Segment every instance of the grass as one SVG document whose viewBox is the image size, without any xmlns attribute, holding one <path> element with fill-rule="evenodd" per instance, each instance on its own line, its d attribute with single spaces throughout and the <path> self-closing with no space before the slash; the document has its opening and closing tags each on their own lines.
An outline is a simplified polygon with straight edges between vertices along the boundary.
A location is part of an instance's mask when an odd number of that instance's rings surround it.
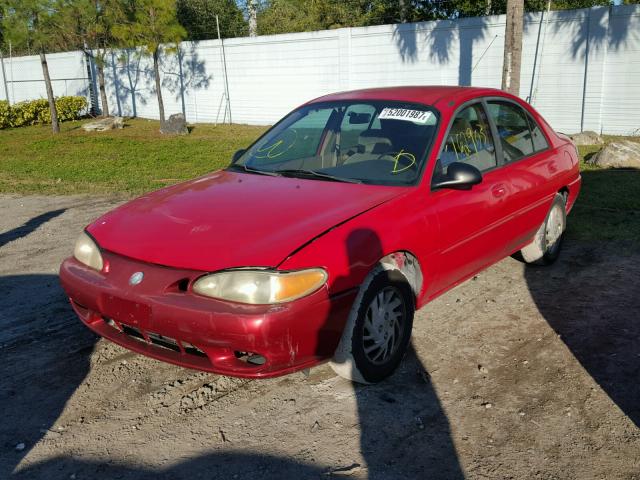
<svg viewBox="0 0 640 480">
<path fill-rule="evenodd" d="M 27 127 L 0 131 L 0 193 L 38 194 L 123 194 L 129 196 L 152 190 L 219 169 L 227 165 L 236 150 L 247 146 L 264 131 L 265 127 L 234 125 L 196 125 L 190 135 L 177 137 L 160 135 L 158 121 L 131 119 L 125 129 L 101 133 L 85 133 L 81 128 L 83 121 L 63 123 L 61 135 L 53 136 L 48 126 Z M 582 192 L 570 218 L 568 236 L 579 241 L 599 241 L 618 240 L 636 245 L 640 244 L 640 170 L 603 169 L 589 164 L 584 161 L 599 150 L 601 146 L 579 146 L 583 183 Z M 605 137 L 606 143 L 621 137 Z"/>
<path fill-rule="evenodd" d="M 617 241 L 640 246 L 640 170 L 628 169 L 611 169 L 601 168 L 586 162 L 591 156 L 600 150 L 603 146 L 578 146 L 581 159 L 581 170 L 583 182 L 580 196 L 568 221 L 568 236 L 573 239 L 585 241 Z M 621 139 L 628 139 L 640 142 L 640 137 L 622 137 L 604 136 L 605 143 Z"/>
<path fill-rule="evenodd" d="M 248 145 L 264 131 L 264 127 L 236 125 L 196 125 L 189 136 L 166 136 L 159 133 L 159 122 L 140 119 L 127 120 L 125 129 L 99 133 L 86 133 L 80 127 L 85 121 L 62 123 L 62 134 L 54 136 L 48 126 L 39 126 L 0 130 L 0 193 L 74 194 L 79 193 L 112 193 L 139 194 L 219 169 L 227 165 L 235 151 Z"/>
</svg>

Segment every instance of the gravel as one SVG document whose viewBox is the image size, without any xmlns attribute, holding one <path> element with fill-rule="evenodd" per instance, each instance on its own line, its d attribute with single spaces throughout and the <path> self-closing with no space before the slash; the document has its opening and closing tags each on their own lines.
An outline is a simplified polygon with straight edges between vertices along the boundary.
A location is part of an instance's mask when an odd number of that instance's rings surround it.
<svg viewBox="0 0 640 480">
<path fill-rule="evenodd" d="M 640 269 L 640 253 L 610 245 L 566 244 L 560 262 L 553 267 L 530 269 L 510 257 L 429 304 L 416 315 L 411 351 L 393 377 L 378 386 L 356 386 L 335 376 L 327 365 L 312 369 L 307 377 L 301 373 L 264 381 L 234 379 L 180 368 L 134 354 L 93 335 L 75 318 L 58 284 L 57 269 L 62 259 L 70 254 L 75 237 L 90 220 L 119 203 L 117 199 L 90 197 L 34 197 L 0 196 L 0 240 L 0 411 L 0 444 L 13 454 L 0 455 L 0 478 L 182 479 L 215 478 L 325 478 L 329 475 L 346 475 L 350 478 L 491 478 L 634 479 L 640 473 L 640 321 L 640 299 L 636 292 Z"/>
</svg>

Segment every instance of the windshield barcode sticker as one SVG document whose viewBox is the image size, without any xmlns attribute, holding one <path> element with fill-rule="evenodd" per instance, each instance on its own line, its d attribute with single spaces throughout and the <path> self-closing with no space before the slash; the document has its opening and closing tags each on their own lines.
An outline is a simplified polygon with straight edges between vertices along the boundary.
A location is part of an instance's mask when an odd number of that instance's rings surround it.
<svg viewBox="0 0 640 480">
<path fill-rule="evenodd" d="M 424 111 L 396 108 L 384 108 L 379 115 L 378 119 L 385 119 L 404 120 L 422 124 L 426 124 L 433 114 L 429 111 Z"/>
</svg>

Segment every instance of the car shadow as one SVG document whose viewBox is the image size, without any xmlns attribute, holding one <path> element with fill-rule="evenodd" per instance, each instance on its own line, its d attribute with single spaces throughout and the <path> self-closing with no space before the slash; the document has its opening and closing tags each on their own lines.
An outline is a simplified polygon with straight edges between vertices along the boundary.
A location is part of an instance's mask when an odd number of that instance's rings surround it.
<svg viewBox="0 0 640 480">
<path fill-rule="evenodd" d="M 526 284 L 538 310 L 591 377 L 636 426 L 640 427 L 640 300 L 638 285 L 640 273 L 640 247 L 637 235 L 640 229 L 640 186 L 637 182 L 640 172 L 623 172 L 612 169 L 583 172 L 583 193 L 568 218 L 567 239 L 559 259 L 554 265 L 547 267 L 526 266 L 525 271 Z"/>
<path fill-rule="evenodd" d="M 9 478 L 16 467 L 36 443 L 48 434 L 59 434 L 54 425 L 68 400 L 85 378 L 89 370 L 89 358 L 97 338 L 78 321 L 68 305 L 66 296 L 59 284 L 57 275 L 43 274 L 28 275 L 12 275 L 0 277 L 0 353 L 0 409 L 4 417 L 0 425 L 0 445 L 4 451 L 0 458 L 0 478 Z"/>
<path fill-rule="evenodd" d="M 206 454 L 177 463 L 166 469 L 156 469 L 124 464 L 118 464 L 112 461 L 104 462 L 88 461 L 66 456 L 56 456 L 19 472 L 12 478 L 27 479 L 76 478 L 134 480 L 155 480 L 160 479 L 183 480 L 205 479 L 209 480 L 218 479 L 222 480 L 252 478 L 280 480 L 281 479 L 327 479 L 326 469 L 279 457 L 251 453 L 231 452 Z"/>
<path fill-rule="evenodd" d="M 57 275 L 36 274 L 0 276 L 0 349 L 0 409 L 4 417 L 0 425 L 0 478 L 48 479 L 55 478 L 140 479 L 246 478 L 248 474 L 258 475 L 262 478 L 325 478 L 327 469 L 280 457 L 240 452 L 230 452 L 202 455 L 174 465 L 164 470 L 117 463 L 117 458 L 104 462 L 79 459 L 69 455 L 52 456 L 41 462 L 34 462 L 25 467 L 20 467 L 20 463 L 44 437 L 64 434 L 63 426 L 56 424 L 66 404 L 85 380 L 90 369 L 90 359 L 97 337 L 79 321 L 69 305 Z"/>
<path fill-rule="evenodd" d="M 20 226 L 6 232 L 0 233 L 0 247 L 1 247 L 8 243 L 23 237 L 27 236 L 43 224 L 56 217 L 62 214 L 67 210 L 64 208 L 47 212 L 32 218 Z"/>
<path fill-rule="evenodd" d="M 576 248 L 549 268 L 525 267 L 525 274 L 527 285 L 539 311 L 586 371 L 635 425 L 640 428 L 640 321 L 640 297 L 637 292 L 639 267 L 632 273 L 624 268 L 615 273 L 602 251 Z M 604 275 L 610 275 L 611 283 L 602 280 Z"/>
<path fill-rule="evenodd" d="M 427 370 L 411 346 L 397 371 L 383 382 L 373 385 L 354 385 L 360 426 L 360 441 L 361 453 L 365 461 L 369 480 L 397 478 L 418 478 L 461 479 L 465 478 L 452 440 L 449 422 L 432 384 Z"/>
<path fill-rule="evenodd" d="M 325 478 L 329 475 L 339 475 L 355 471 L 358 478 L 380 479 L 385 478 L 426 478 L 455 479 L 464 478 L 451 437 L 449 423 L 424 366 L 411 347 L 396 373 L 382 383 L 374 385 L 353 385 L 360 425 L 360 449 L 366 465 L 354 465 L 335 469 L 276 456 L 234 451 L 206 454 L 173 465 L 165 469 L 150 469 L 135 465 L 119 464 L 111 458 L 108 462 L 87 461 L 67 456 L 57 456 L 18 470 L 13 476 L 17 478 L 51 478 L 52 471 L 61 477 L 138 479 L 165 478 L 179 479 L 208 478 L 244 478 L 255 474 L 265 479 L 298 478 Z M 1 368 L 3 386 L 0 405 L 10 418 L 25 418 L 25 422 L 10 422 L 0 427 L 2 442 L 13 450 L 17 441 L 27 444 L 24 452 L 13 452 L 2 461 L 0 475 L 8 476 L 27 452 L 54 424 L 64 405 L 87 374 L 92 344 L 91 340 L 85 348 L 73 353 L 52 344 L 51 354 L 42 359 L 42 369 L 22 373 L 20 383 L 16 383 L 16 375 L 20 362 L 17 352 L 9 352 L 13 361 L 4 363 Z M 56 311 L 68 317 L 73 317 L 54 275 L 23 279 L 39 290 L 44 289 L 55 308 L 42 314 L 43 321 Z M 69 336 L 93 337 L 74 317 L 70 323 L 65 323 Z M 367 232 L 372 240 L 368 247 L 377 253 L 383 251 L 378 237 L 374 232 Z M 19 278 L 6 277 L 0 280 L 0 287 L 14 285 Z M 358 252 L 353 249 L 346 253 L 354 260 Z M 35 352 L 26 350 L 20 355 L 33 356 Z M 354 235 L 363 234 L 360 229 Z"/>
<path fill-rule="evenodd" d="M 369 480 L 395 478 L 418 478 L 463 479 L 464 475 L 453 443 L 449 422 L 436 393 L 428 372 L 411 343 L 405 356 L 396 372 L 380 383 L 371 385 L 354 384 L 360 428 L 360 450 L 365 462 Z M 380 238 L 376 232 L 370 229 L 359 228 L 352 231 L 348 236 L 345 243 L 346 252 L 351 268 L 361 265 L 362 258 L 383 258 L 384 252 Z M 348 276 L 357 276 L 353 269 Z M 363 248 L 368 252 L 363 254 Z"/>
</svg>

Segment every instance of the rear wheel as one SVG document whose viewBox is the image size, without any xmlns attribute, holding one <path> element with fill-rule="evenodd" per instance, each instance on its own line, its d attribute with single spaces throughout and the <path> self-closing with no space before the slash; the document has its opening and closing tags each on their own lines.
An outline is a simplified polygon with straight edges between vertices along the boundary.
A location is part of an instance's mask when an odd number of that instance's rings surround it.
<svg viewBox="0 0 640 480">
<path fill-rule="evenodd" d="M 560 252 L 566 226 L 566 206 L 565 197 L 557 193 L 545 220 L 536 233 L 533 241 L 528 245 L 523 248 L 520 252 L 525 262 L 530 264 L 545 265 L 551 264 L 557 260 Z"/>
<path fill-rule="evenodd" d="M 341 376 L 360 383 L 377 383 L 393 373 L 406 353 L 411 334 L 414 312 L 413 294 L 402 274 L 396 271 L 381 271 L 375 275 L 355 304 L 336 356 L 331 363 L 332 368 Z"/>
</svg>

